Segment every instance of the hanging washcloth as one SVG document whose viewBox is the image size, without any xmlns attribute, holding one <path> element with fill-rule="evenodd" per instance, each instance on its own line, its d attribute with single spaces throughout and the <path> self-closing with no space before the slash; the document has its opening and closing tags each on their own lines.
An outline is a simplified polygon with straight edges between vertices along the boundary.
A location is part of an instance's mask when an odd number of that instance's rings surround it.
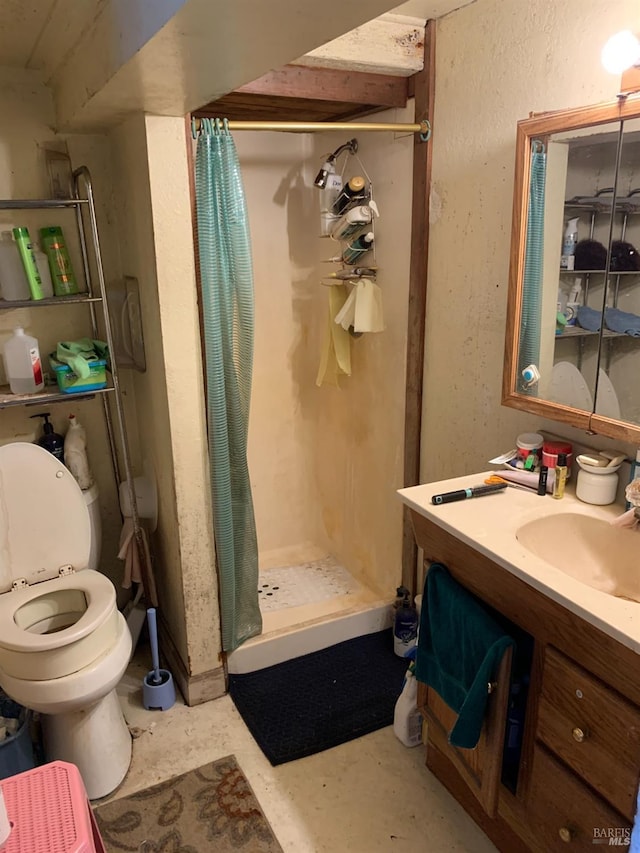
<svg viewBox="0 0 640 853">
<path fill-rule="evenodd" d="M 124 561 L 124 575 L 122 583 L 123 588 L 127 589 L 131 587 L 132 582 L 142 584 L 147 603 L 153 606 L 157 606 L 157 594 L 155 580 L 152 571 L 151 558 L 146 529 L 141 528 L 141 535 L 144 555 L 140 554 L 135 540 L 133 522 L 131 518 L 127 517 L 124 520 L 119 542 L 119 550 L 117 558 Z"/>
<path fill-rule="evenodd" d="M 379 286 L 369 278 L 361 278 L 355 286 L 356 293 L 354 327 L 354 332 L 384 332 L 384 322 L 382 304 L 382 292 Z"/>
<path fill-rule="evenodd" d="M 341 309 L 334 316 L 334 323 L 342 327 L 343 331 L 348 331 L 350 327 L 354 325 L 356 304 L 356 294 L 357 296 L 356 286 L 354 286 L 345 301 Z"/>
<path fill-rule="evenodd" d="M 57 342 L 56 360 L 69 366 L 79 379 L 87 379 L 90 375 L 89 363 L 95 361 L 108 358 L 108 347 L 105 342 L 84 338 L 74 341 Z"/>
<path fill-rule="evenodd" d="M 350 338 L 347 332 L 335 324 L 333 320 L 342 309 L 347 299 L 347 290 L 345 285 L 334 285 L 329 288 L 329 304 L 323 346 L 316 383 L 319 387 L 324 384 L 339 385 L 338 378 L 341 375 L 351 376 Z"/>
<path fill-rule="evenodd" d="M 453 579 L 444 565 L 432 562 L 426 576 L 421 611 L 415 673 L 418 680 L 427 684 L 459 715 L 449 735 L 449 743 L 460 748 L 473 749 L 477 745 L 483 724 L 488 696 L 487 684 L 493 680 L 506 650 L 514 642 L 475 598 Z"/>
</svg>

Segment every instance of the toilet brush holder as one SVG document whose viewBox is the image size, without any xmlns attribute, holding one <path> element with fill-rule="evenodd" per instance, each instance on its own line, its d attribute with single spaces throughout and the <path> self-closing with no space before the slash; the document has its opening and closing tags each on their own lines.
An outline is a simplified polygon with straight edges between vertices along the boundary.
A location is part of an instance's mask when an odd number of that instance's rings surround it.
<svg viewBox="0 0 640 853">
<path fill-rule="evenodd" d="M 155 608 L 147 608 L 147 614 L 148 628 L 151 647 L 153 669 L 147 673 L 143 680 L 143 705 L 145 709 L 150 710 L 158 709 L 164 711 L 172 707 L 175 702 L 175 688 L 171 673 L 167 670 L 159 668 L 159 660 L 156 612 Z"/>
</svg>

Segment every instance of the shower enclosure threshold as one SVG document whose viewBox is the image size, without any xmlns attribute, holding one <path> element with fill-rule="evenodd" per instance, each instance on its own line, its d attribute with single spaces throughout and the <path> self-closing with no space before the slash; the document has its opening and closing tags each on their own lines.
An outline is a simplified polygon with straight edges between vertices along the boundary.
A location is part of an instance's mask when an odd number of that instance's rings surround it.
<svg viewBox="0 0 640 853">
<path fill-rule="evenodd" d="M 353 606 L 348 609 L 336 610 L 313 617 L 312 612 L 313 606 L 294 607 L 288 609 L 289 625 L 277 624 L 279 620 L 269 617 L 280 617 L 283 611 L 264 614 L 262 634 L 247 641 L 239 648 L 227 656 L 228 673 L 239 674 L 251 672 L 304 655 L 359 636 L 383 630 L 392 625 L 392 607 L 390 601 L 377 600 L 360 603 L 353 602 Z M 295 611 L 303 611 L 307 621 L 297 620 Z M 316 605 L 316 610 L 326 610 L 326 606 Z"/>
</svg>

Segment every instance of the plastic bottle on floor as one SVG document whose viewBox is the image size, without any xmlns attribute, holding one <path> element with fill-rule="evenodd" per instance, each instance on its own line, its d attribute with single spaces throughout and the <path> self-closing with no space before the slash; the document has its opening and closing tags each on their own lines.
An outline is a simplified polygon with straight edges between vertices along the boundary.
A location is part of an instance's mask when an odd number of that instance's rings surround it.
<svg viewBox="0 0 640 853">
<path fill-rule="evenodd" d="M 400 657 L 405 657 L 407 652 L 416 645 L 418 626 L 418 618 L 416 610 L 412 605 L 409 599 L 409 593 L 408 590 L 401 604 L 398 608 L 394 620 L 394 628 L 393 633 L 395 654 Z"/>
<path fill-rule="evenodd" d="M 396 737 L 407 747 L 416 747 L 422 742 L 422 716 L 417 707 L 417 683 L 413 673 L 410 669 L 407 673 L 403 690 L 395 705 L 393 726 Z"/>
</svg>

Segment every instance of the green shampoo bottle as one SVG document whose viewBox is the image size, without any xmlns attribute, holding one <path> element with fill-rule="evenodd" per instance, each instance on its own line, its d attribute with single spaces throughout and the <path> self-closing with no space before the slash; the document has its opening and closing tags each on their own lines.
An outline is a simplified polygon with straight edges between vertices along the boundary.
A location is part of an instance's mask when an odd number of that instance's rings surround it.
<svg viewBox="0 0 640 853">
<path fill-rule="evenodd" d="M 39 274 L 31 240 L 28 229 L 24 227 L 17 227 L 13 229 L 13 234 L 23 265 L 26 275 L 32 300 L 40 300 L 44 298 L 44 293 L 42 287 L 42 282 Z"/>
</svg>

